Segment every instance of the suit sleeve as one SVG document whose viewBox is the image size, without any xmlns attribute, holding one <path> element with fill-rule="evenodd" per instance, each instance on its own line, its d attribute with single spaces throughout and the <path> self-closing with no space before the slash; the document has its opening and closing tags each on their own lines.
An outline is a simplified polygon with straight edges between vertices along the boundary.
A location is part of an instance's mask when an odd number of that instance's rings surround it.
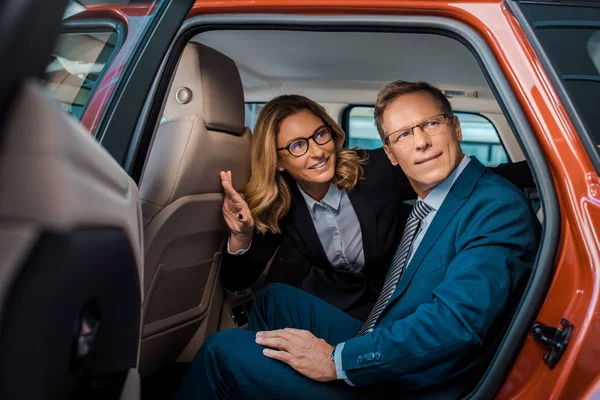
<svg viewBox="0 0 600 400">
<path fill-rule="evenodd" d="M 356 337 L 346 341 L 342 353 L 343 368 L 349 380 L 356 386 L 371 385 L 386 381 L 395 381 L 403 383 L 410 389 L 410 381 L 402 378 L 407 375 L 418 373 L 444 363 L 451 370 L 457 370 L 467 355 L 477 350 L 494 320 L 505 308 L 518 280 L 530 270 L 537 244 L 533 216 L 529 213 L 525 202 L 517 191 L 504 189 L 504 191 L 490 189 L 481 201 L 476 201 L 459 216 L 457 230 L 459 237 L 455 240 L 456 255 L 447 267 L 445 278 L 432 292 L 431 302 L 422 304 L 413 313 L 382 328 L 377 328 L 367 335 Z M 367 363 L 361 362 L 366 354 L 378 354 L 377 360 Z"/>
<path fill-rule="evenodd" d="M 227 289 L 232 291 L 245 289 L 251 286 L 259 277 L 264 270 L 267 264 L 283 240 L 283 234 L 263 234 L 256 232 L 253 235 L 251 247 L 243 254 L 237 255 L 228 254 L 226 242 L 222 250 L 222 259 L 220 276 L 222 282 Z"/>
</svg>

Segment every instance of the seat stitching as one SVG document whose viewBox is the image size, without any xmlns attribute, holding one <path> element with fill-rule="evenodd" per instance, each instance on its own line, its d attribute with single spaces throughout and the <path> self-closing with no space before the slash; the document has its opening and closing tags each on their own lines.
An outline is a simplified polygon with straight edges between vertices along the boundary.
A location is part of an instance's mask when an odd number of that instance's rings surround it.
<svg viewBox="0 0 600 400">
<path fill-rule="evenodd" d="M 147 203 L 154 206 L 161 208 L 161 209 L 165 207 L 165 206 L 157 204 L 147 200 L 141 199 L 142 204 L 143 203 Z"/>
<path fill-rule="evenodd" d="M 204 77 L 203 70 L 204 62 L 200 62 L 199 68 L 200 76 L 200 91 L 199 95 L 202 103 L 202 116 L 205 121 L 206 119 L 206 99 L 204 98 L 205 90 Z M 193 43 L 194 47 L 195 47 L 198 54 L 197 53 L 198 57 L 202 51 L 202 48 L 197 44 L 199 43 Z"/>
<path fill-rule="evenodd" d="M 197 116 L 195 113 L 194 115 L 188 116 L 178 116 L 167 120 L 160 123 L 159 126 L 160 127 L 161 127 L 168 124 L 176 122 L 189 121 L 187 120 L 191 121 Z"/>
<path fill-rule="evenodd" d="M 172 203 L 173 196 L 181 173 L 182 165 L 184 161 L 191 138 L 193 134 L 196 123 L 198 119 L 196 115 L 193 122 L 192 128 L 188 136 L 188 140 L 187 140 L 185 148 L 181 158 L 179 167 L 178 171 L 173 187 L 172 192 L 167 203 L 168 204 Z"/>
</svg>

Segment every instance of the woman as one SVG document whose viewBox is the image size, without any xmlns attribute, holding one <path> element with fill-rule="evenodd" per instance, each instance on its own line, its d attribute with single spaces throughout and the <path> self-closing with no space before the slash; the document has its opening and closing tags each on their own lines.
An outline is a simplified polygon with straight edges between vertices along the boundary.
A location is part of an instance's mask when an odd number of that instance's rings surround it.
<svg viewBox="0 0 600 400">
<path fill-rule="evenodd" d="M 222 211 L 231 232 L 222 260 L 221 278 L 227 289 L 238 290 L 249 287 L 256 281 L 276 251 L 280 248 L 271 268 L 267 281 L 281 281 L 301 288 L 323 299 L 361 320 L 365 320 L 377 299 L 410 210 L 402 201 L 417 198 L 400 167 L 393 167 L 382 149 L 368 150 L 343 149 L 345 134 L 322 106 L 303 96 L 285 95 L 271 100 L 260 112 L 253 137 L 251 160 L 253 173 L 245 191 L 246 201 L 231 187 L 231 172 L 220 172 L 225 195 Z"/>
<path fill-rule="evenodd" d="M 342 149 L 345 134 L 322 107 L 308 98 L 294 95 L 276 97 L 262 108 L 256 124 L 252 146 L 252 176 L 246 188 L 246 202 L 231 186 L 231 172 L 220 172 L 226 195 L 223 205 L 223 215 L 231 231 L 228 249 L 224 249 L 221 273 L 222 281 L 229 290 L 237 290 L 252 286 L 280 245 L 277 259 L 273 261 L 268 281 L 278 280 L 300 287 L 361 319 L 365 319 L 377 298 L 410 209 L 402 204 L 402 200 L 416 197 L 400 169 L 392 166 L 382 150 L 361 151 Z"/>
</svg>

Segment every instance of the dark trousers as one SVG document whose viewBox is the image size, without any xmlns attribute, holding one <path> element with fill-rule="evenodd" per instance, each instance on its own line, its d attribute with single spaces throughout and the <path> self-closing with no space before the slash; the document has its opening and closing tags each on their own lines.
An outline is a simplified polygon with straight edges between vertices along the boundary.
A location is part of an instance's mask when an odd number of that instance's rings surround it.
<svg viewBox="0 0 600 400">
<path fill-rule="evenodd" d="M 286 327 L 309 330 L 316 336 L 333 345 L 343 342 L 355 336 L 363 323 L 324 301 L 299 289 L 283 284 L 275 283 L 267 286 L 257 294 L 249 320 L 248 329 L 231 329 L 211 335 L 201 347 L 190 366 L 176 396 L 176 400 L 199 399 L 325 399 L 383 398 L 382 388 L 368 387 L 353 387 L 340 380 L 326 383 L 317 382 L 305 377 L 283 362 L 267 358 L 262 352 L 264 347 L 255 343 L 255 332 L 260 331 L 281 329 Z"/>
</svg>

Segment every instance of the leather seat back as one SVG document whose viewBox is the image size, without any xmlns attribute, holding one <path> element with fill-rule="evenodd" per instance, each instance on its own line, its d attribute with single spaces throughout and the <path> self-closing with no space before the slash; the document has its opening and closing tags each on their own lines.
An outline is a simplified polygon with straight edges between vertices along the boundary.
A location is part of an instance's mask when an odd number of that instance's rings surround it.
<svg viewBox="0 0 600 400">
<path fill-rule="evenodd" d="M 144 289 L 146 294 L 144 305 L 144 323 L 140 371 L 144 376 L 166 363 L 174 361 L 206 318 L 208 307 L 214 296 L 217 281 L 220 250 L 228 231 L 221 212 L 223 192 L 218 172 L 231 169 L 235 189 L 241 191 L 249 179 L 251 133 L 244 125 L 244 95 L 239 73 L 234 62 L 222 54 L 201 44 L 190 43 L 186 47 L 180 60 L 167 101 L 163 119 L 155 136 L 140 184 L 145 235 Z"/>
</svg>

